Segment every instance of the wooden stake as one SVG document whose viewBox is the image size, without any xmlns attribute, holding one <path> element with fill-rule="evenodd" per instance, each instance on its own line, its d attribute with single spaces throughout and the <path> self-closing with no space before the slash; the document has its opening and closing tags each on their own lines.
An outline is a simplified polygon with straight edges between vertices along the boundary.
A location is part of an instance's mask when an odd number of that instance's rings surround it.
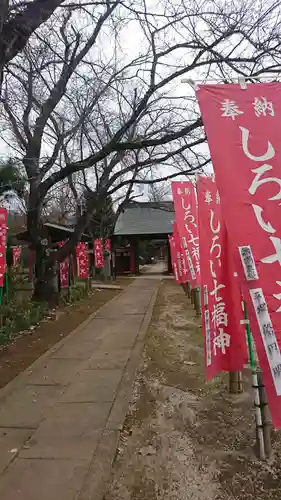
<svg viewBox="0 0 281 500">
<path fill-rule="evenodd" d="M 185 294 L 190 301 L 191 297 L 191 292 L 190 285 L 187 281 L 187 283 L 181 284 L 181 286 Z"/>
<path fill-rule="evenodd" d="M 191 289 L 191 297 L 190 295 L 191 300 L 191 304 L 194 305 L 194 289 Z"/>
<path fill-rule="evenodd" d="M 229 372 L 229 392 L 232 394 L 238 394 L 243 392 L 243 388 L 242 373 L 240 372 Z"/>
<path fill-rule="evenodd" d="M 196 312 L 196 317 L 199 318 L 201 317 L 201 307 L 200 292 L 200 288 L 197 288 L 193 290 L 194 292 L 194 308 Z"/>
<path fill-rule="evenodd" d="M 266 457 L 269 458 L 271 455 L 272 450 L 271 437 L 271 431 L 270 414 L 268 406 L 267 397 L 263 381 L 262 373 L 259 371 L 257 375 L 258 379 L 258 386 L 260 401 L 261 414 L 264 439 L 264 445 Z"/>
</svg>

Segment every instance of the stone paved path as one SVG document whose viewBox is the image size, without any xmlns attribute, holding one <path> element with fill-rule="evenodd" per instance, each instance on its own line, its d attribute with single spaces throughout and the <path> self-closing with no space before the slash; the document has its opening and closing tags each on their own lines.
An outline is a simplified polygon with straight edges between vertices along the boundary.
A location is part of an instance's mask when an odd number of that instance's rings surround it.
<svg viewBox="0 0 281 500">
<path fill-rule="evenodd" d="M 104 487 L 110 477 L 111 467 L 130 399 L 136 371 L 138 367 L 144 339 L 160 283 L 159 279 L 138 279 L 117 297 L 103 307 L 67 337 L 40 358 L 26 371 L 0 391 L 0 499 L 8 500 L 103 500 Z"/>
</svg>

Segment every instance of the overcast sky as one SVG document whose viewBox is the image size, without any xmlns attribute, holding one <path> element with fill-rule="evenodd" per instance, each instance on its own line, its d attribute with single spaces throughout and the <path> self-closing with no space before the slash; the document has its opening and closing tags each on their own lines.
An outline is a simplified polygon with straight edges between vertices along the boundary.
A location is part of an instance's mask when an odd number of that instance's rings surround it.
<svg viewBox="0 0 281 500">
<path fill-rule="evenodd" d="M 146 41 L 138 23 L 131 20 L 123 29 L 122 34 L 122 57 L 125 62 L 127 62 L 134 58 L 140 51 L 144 50 Z M 193 89 L 187 84 L 177 80 L 177 84 L 174 83 L 170 85 L 172 95 L 191 97 L 194 93 Z M 113 40 L 109 33 L 104 32 L 100 41 L 100 46 L 102 46 L 102 51 L 104 52 L 105 58 L 109 57 L 113 49 Z M 10 155 L 12 156 L 15 154 L 13 148 L 10 148 L 0 137 L 0 154 L 2 158 Z M 143 193 L 142 199 L 146 201 L 149 190 L 149 186 L 142 185 L 137 188 L 136 192 Z M 197 73 L 188 75 L 196 81 L 201 76 Z M 168 175 L 167 168 L 164 168 L 163 171 L 159 168 L 159 175 Z M 151 9 L 153 6 L 154 12 L 157 8 L 157 4 L 155 1 L 151 0 Z M 176 66 L 176 60 L 172 56 L 169 64 Z M 207 152 L 208 148 L 207 144 L 202 146 L 202 151 Z M 208 171 L 212 171 L 212 166 L 208 167 Z M 179 180 L 184 180 L 186 177 L 179 177 Z M 181 56 L 186 59 L 189 54 Z M 188 63 L 187 59 L 185 62 Z"/>
</svg>

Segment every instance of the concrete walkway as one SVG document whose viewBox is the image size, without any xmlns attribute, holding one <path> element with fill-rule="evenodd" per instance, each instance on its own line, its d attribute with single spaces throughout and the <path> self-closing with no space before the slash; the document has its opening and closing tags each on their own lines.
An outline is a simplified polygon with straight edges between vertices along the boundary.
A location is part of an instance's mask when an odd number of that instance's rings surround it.
<svg viewBox="0 0 281 500">
<path fill-rule="evenodd" d="M 139 279 L 82 324 L 71 334 L 44 355 L 0 392 L 0 499 L 8 500 L 102 500 L 109 477 L 119 438 L 130 400 L 135 374 L 138 367 L 145 337 L 160 283 L 159 279 Z"/>
</svg>

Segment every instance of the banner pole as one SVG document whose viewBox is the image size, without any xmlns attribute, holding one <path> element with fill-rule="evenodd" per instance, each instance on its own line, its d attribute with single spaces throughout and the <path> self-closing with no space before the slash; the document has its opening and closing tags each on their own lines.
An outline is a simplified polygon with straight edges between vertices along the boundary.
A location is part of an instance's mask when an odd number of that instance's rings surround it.
<svg viewBox="0 0 281 500">
<path fill-rule="evenodd" d="M 262 372 L 257 372 L 259 391 L 260 399 L 261 413 L 263 425 L 264 444 L 265 448 L 265 453 L 267 458 L 270 457 L 272 451 L 271 438 L 271 431 L 270 414 L 268 406 L 267 397 L 263 380 Z"/>
<path fill-rule="evenodd" d="M 251 332 L 247 309 L 244 299 L 242 302 L 244 314 L 245 319 L 244 322 L 246 329 L 247 340 L 250 364 L 252 376 L 252 385 L 254 393 L 254 399 L 256 422 L 256 427 L 259 449 L 259 457 L 262 461 L 266 459 L 265 452 L 265 448 L 262 417 L 258 379 L 254 354 L 253 347 Z"/>
</svg>

